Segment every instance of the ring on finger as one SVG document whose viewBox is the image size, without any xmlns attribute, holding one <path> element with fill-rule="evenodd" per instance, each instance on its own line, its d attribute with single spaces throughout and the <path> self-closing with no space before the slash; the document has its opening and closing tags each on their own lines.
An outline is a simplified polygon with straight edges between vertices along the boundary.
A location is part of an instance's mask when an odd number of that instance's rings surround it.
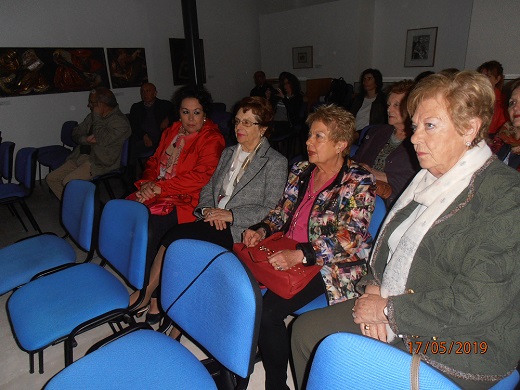
<svg viewBox="0 0 520 390">
<path fill-rule="evenodd" d="M 283 267 L 279 266 L 277 266 L 277 270 L 282 271 L 283 269 Z"/>
<path fill-rule="evenodd" d="M 364 327 L 365 330 L 370 330 L 370 326 L 367 324 L 365 324 Z"/>
</svg>

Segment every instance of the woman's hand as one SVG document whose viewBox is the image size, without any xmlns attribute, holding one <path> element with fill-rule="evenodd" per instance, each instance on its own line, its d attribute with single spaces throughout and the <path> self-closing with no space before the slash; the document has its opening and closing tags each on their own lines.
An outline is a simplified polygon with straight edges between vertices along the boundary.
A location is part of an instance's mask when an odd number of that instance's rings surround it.
<svg viewBox="0 0 520 390">
<path fill-rule="evenodd" d="M 203 213 L 205 222 L 209 222 L 211 226 L 215 226 L 216 230 L 225 230 L 227 226 L 227 223 L 233 223 L 233 216 L 232 211 L 218 208 L 205 208 Z"/>
<path fill-rule="evenodd" d="M 384 181 L 382 182 L 388 183 L 388 179 L 386 173 L 383 172 L 378 170 L 374 169 L 366 164 L 365 163 L 361 163 L 360 165 L 372 174 L 376 179 L 377 180 Z"/>
<path fill-rule="evenodd" d="M 386 324 L 381 323 L 379 324 L 373 324 L 361 323 L 360 326 L 361 331 L 363 335 L 377 339 L 386 343 L 387 341 L 387 333 Z"/>
<path fill-rule="evenodd" d="M 511 148 L 511 153 L 516 154 L 518 154 L 516 155 L 520 154 L 520 146 L 516 146 Z"/>
<path fill-rule="evenodd" d="M 368 294 L 366 293 L 359 298 L 358 298 L 354 306 L 353 311 L 354 322 L 358 324 L 373 324 L 388 323 L 387 319 L 384 313 L 384 308 L 386 307 L 388 299 L 376 294 Z"/>
<path fill-rule="evenodd" d="M 286 270 L 302 262 L 304 256 L 302 250 L 283 250 L 275 253 L 269 256 L 268 255 L 268 260 L 271 265 L 276 269 L 281 271 Z"/>
<path fill-rule="evenodd" d="M 150 182 L 145 182 L 141 184 L 139 191 L 137 191 L 136 196 L 138 201 L 142 203 L 156 196 L 161 194 L 162 191 L 160 187 L 156 185 L 154 181 L 148 181 Z"/>
<path fill-rule="evenodd" d="M 248 247 L 252 247 L 256 246 L 259 242 L 265 238 L 266 234 L 265 229 L 261 228 L 256 231 L 250 229 L 246 229 L 243 233 L 243 238 L 242 243 L 246 245 Z"/>
</svg>

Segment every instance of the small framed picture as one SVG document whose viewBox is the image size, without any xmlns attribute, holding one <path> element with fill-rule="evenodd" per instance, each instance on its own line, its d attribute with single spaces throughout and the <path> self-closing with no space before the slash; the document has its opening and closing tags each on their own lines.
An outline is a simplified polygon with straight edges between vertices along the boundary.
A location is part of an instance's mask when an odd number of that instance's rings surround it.
<svg viewBox="0 0 520 390">
<path fill-rule="evenodd" d="M 405 56 L 404 67 L 430 67 L 434 66 L 435 55 L 437 34 L 438 28 L 436 27 L 432 27 L 428 28 L 414 29 L 407 30 Z"/>
<path fill-rule="evenodd" d="M 298 47 L 292 48 L 293 69 L 308 68 L 313 68 L 313 46 L 305 46 L 303 47 Z"/>
</svg>

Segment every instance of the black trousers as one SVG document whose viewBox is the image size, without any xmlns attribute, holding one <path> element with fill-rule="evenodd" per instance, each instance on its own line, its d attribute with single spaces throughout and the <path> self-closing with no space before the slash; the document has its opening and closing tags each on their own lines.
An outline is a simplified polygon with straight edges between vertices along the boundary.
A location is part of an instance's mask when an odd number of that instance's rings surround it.
<svg viewBox="0 0 520 390">
<path fill-rule="evenodd" d="M 195 239 L 210 242 L 221 246 L 226 249 L 231 250 L 233 246 L 233 239 L 229 224 L 227 224 L 226 230 L 218 230 L 207 222 L 202 221 L 181 224 L 177 224 L 169 229 L 166 233 L 161 236 L 160 245 L 167 247 L 173 242 L 180 239 Z M 160 296 L 160 286 L 153 292 L 152 296 L 156 298 Z M 159 244 L 155 252 L 156 253 L 159 247 Z"/>
<path fill-rule="evenodd" d="M 263 306 L 259 338 L 259 346 L 265 371 L 266 380 L 265 387 L 266 390 L 275 390 L 288 389 L 286 382 L 287 380 L 287 366 L 290 354 L 290 337 L 284 321 L 286 317 L 321 295 L 325 293 L 325 289 L 321 273 L 318 273 L 309 283 L 304 289 L 290 299 L 285 299 L 269 291 L 266 292 L 263 299 Z"/>
</svg>

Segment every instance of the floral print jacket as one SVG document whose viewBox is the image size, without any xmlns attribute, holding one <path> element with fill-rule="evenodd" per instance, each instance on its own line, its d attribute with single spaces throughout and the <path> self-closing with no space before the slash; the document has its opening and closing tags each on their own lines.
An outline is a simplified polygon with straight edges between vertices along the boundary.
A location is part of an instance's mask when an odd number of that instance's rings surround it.
<svg viewBox="0 0 520 390">
<path fill-rule="evenodd" d="M 299 244 L 298 248 L 303 251 L 309 264 L 322 265 L 321 271 L 330 305 L 359 296 L 353 286 L 366 272 L 366 261 L 370 247 L 371 238 L 368 229 L 375 203 L 376 189 L 374 176 L 352 160 L 347 159 L 334 181 L 315 198 L 308 224 L 309 242 Z M 255 229 L 262 227 L 266 230 L 268 236 L 278 231 L 287 232 L 295 212 L 302 200 L 310 180 L 315 165 L 308 162 L 299 162 L 292 167 L 283 195 L 275 209 L 271 210 L 262 222 L 250 228 Z"/>
</svg>

